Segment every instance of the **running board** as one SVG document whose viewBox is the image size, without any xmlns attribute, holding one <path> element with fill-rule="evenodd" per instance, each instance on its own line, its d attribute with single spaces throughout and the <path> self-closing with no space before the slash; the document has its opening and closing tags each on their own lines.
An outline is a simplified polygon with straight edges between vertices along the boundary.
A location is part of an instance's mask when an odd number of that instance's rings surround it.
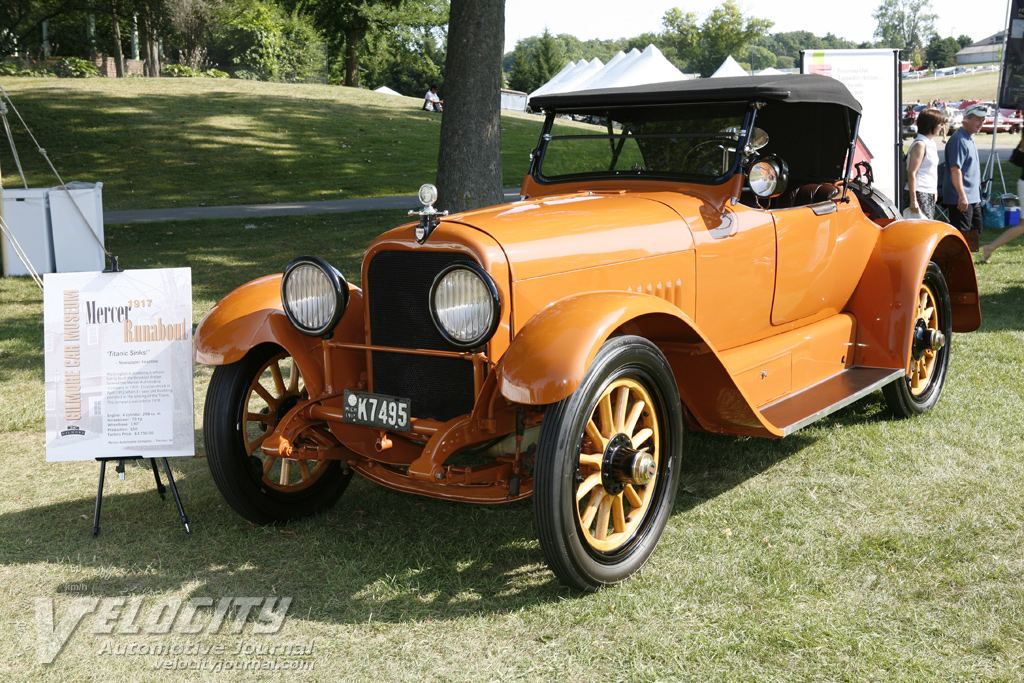
<svg viewBox="0 0 1024 683">
<path fill-rule="evenodd" d="M 783 432 L 786 436 L 824 417 L 845 407 L 896 379 L 905 375 L 905 371 L 900 369 L 865 367 L 853 367 L 791 396 L 763 407 L 760 411 L 764 418 Z"/>
</svg>

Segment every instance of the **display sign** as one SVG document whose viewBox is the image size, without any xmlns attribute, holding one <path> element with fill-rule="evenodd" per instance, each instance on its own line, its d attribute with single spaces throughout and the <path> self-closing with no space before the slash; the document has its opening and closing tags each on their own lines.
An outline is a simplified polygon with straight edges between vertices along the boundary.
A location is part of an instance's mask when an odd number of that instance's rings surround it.
<svg viewBox="0 0 1024 683">
<path fill-rule="evenodd" d="M 873 49 L 869 50 L 830 50 L 802 51 L 801 72 L 828 76 L 841 81 L 861 104 L 862 112 L 854 162 L 867 161 L 871 164 L 874 178 L 874 187 L 898 205 L 901 201 L 900 149 L 901 145 L 900 122 L 900 66 L 897 49 Z"/>
<path fill-rule="evenodd" d="M 192 308 L 190 268 L 122 271 L 115 273 L 85 272 L 44 275 L 44 333 L 46 461 L 62 461 L 139 455 L 147 457 L 194 456 L 194 410 L 192 360 Z"/>
<path fill-rule="evenodd" d="M 1004 47 L 1002 77 L 999 98 L 999 107 L 1007 109 L 1024 109 L 1024 0 L 1011 0 L 1007 39 Z"/>
</svg>

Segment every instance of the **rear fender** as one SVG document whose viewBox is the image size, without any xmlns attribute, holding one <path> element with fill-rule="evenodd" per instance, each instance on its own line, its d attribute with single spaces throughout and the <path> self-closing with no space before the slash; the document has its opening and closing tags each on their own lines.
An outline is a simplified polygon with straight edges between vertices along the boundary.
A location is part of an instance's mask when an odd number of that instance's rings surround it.
<svg viewBox="0 0 1024 683">
<path fill-rule="evenodd" d="M 929 262 L 934 261 L 943 272 L 950 292 L 953 332 L 972 332 L 981 326 L 981 313 L 975 269 L 969 247 L 960 232 L 947 224 L 936 221 L 896 221 L 882 229 L 879 241 L 847 308 L 858 320 L 858 343 L 855 363 L 861 366 L 903 368 L 909 364 L 913 328 L 916 316 L 916 298 Z"/>
<path fill-rule="evenodd" d="M 284 313 L 280 295 L 281 274 L 263 277 L 245 284 L 231 292 L 216 304 L 199 323 L 194 336 L 193 353 L 196 362 L 208 365 L 225 365 L 239 361 L 255 346 L 265 343 L 273 343 L 285 349 L 296 361 L 311 395 L 318 395 L 323 389 L 324 364 L 321 338 L 306 335 L 297 330 Z M 349 304 L 333 335 L 334 340 L 363 342 L 363 302 L 361 289 L 349 284 Z M 365 354 L 344 351 L 347 373 L 357 376 L 365 367 Z M 359 367 L 348 367 L 355 363 Z"/>
<path fill-rule="evenodd" d="M 782 434 L 764 420 L 732 378 L 695 323 L 679 309 L 663 299 L 640 293 L 616 292 L 598 292 L 566 298 L 546 306 L 523 327 L 496 368 L 499 392 L 511 402 L 530 405 L 547 405 L 565 399 L 578 387 L 602 344 L 615 333 L 633 334 L 650 339 L 663 351 L 673 368 L 682 401 L 701 427 L 709 431 L 777 436 Z"/>
</svg>

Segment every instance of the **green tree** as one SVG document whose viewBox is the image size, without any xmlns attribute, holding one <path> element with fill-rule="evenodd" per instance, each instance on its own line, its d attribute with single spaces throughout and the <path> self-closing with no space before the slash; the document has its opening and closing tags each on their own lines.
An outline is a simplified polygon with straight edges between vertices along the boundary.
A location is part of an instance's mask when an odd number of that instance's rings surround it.
<svg viewBox="0 0 1024 683">
<path fill-rule="evenodd" d="M 974 39 L 965 34 L 962 34 L 956 38 L 956 39 L 961 49 L 970 45 L 974 43 Z"/>
<path fill-rule="evenodd" d="M 904 49 L 905 58 L 920 62 L 919 53 L 923 50 L 927 37 L 935 33 L 934 25 L 937 15 L 930 12 L 931 8 L 930 0 L 883 0 L 872 16 L 878 23 L 874 34 L 885 47 Z"/>
<path fill-rule="evenodd" d="M 567 64 L 566 52 L 561 42 L 551 35 L 546 27 L 538 42 L 535 63 L 536 77 L 540 84 L 545 83 L 555 76 Z"/>
<path fill-rule="evenodd" d="M 752 45 L 747 48 L 747 57 L 751 70 L 756 71 L 771 67 L 776 67 L 777 63 L 777 56 L 762 46 Z"/>
<path fill-rule="evenodd" d="M 757 38 L 766 34 L 773 24 L 771 20 L 753 17 L 745 18 L 734 0 L 726 0 L 723 4 L 713 9 L 700 27 L 696 28 L 696 15 L 691 12 L 683 12 L 677 8 L 669 9 L 663 17 L 663 24 L 666 28 L 667 38 L 688 61 L 691 68 L 696 69 L 703 76 L 710 76 L 728 56 L 744 55 L 747 46 Z"/>
<path fill-rule="evenodd" d="M 380 24 L 366 37 L 360 59 L 361 69 L 366 68 L 360 80 L 366 87 L 373 88 L 385 85 L 405 95 L 416 96 L 422 95 L 431 84 L 444 82 L 445 45 L 447 41 L 448 1 L 436 1 L 392 10 L 397 15 L 385 24 Z"/>
<path fill-rule="evenodd" d="M 328 38 L 329 53 L 331 62 L 344 60 L 345 68 L 344 86 L 359 87 L 359 69 L 362 44 L 367 34 L 390 16 L 388 10 L 396 8 L 402 4 L 402 0 L 283 0 L 287 9 L 296 9 L 312 18 L 315 26 Z"/>
<path fill-rule="evenodd" d="M 951 37 L 942 38 L 934 34 L 925 51 L 926 59 L 933 67 L 941 68 L 956 65 L 956 54 L 961 48 L 957 40 Z"/>
</svg>

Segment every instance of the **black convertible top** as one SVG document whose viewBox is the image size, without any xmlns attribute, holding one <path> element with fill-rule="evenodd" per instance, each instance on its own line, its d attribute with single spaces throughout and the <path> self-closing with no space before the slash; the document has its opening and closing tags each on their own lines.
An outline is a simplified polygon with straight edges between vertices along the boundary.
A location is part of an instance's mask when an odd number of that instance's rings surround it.
<svg viewBox="0 0 1024 683">
<path fill-rule="evenodd" d="M 791 103 L 826 104 L 841 105 L 860 114 L 861 106 L 842 82 L 830 77 L 810 74 L 782 74 L 778 75 L 711 78 L 543 95 L 530 99 L 530 108 L 561 111 L 586 109 L 594 107 L 611 108 L 638 105 L 654 105 L 734 101 L 767 100 Z"/>
</svg>

